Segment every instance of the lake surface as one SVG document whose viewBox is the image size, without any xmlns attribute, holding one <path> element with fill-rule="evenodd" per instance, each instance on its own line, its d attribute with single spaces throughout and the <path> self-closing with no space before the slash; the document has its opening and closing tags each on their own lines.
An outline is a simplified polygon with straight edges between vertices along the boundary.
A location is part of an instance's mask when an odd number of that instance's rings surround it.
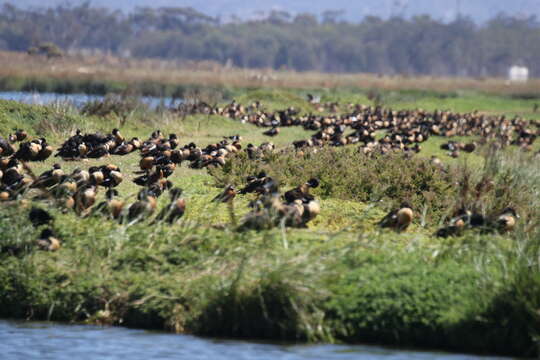
<svg viewBox="0 0 540 360">
<path fill-rule="evenodd" d="M 196 360 L 200 359 L 219 360 L 304 360 L 309 359 L 350 360 L 399 360 L 403 359 L 424 360 L 430 359 L 451 360 L 478 360 L 494 358 L 442 353 L 406 351 L 369 346 L 327 345 L 282 345 L 224 340 L 207 339 L 190 336 L 113 327 L 105 327 L 74 325 L 65 325 L 54 323 L 2 321 L 0 323 L 0 360 L 37 359 L 74 360 L 99 359 L 115 360 L 182 359 Z"/>
<path fill-rule="evenodd" d="M 0 92 L 0 99 L 5 100 L 12 100 L 28 104 L 47 105 L 53 103 L 59 103 L 67 102 L 72 104 L 77 107 L 80 107 L 89 101 L 100 100 L 104 98 L 104 96 L 83 94 L 68 94 L 46 93 L 18 92 Z M 161 105 L 170 106 L 178 103 L 180 100 L 174 100 L 171 98 L 145 97 L 140 97 L 140 100 L 152 108 L 155 108 Z"/>
</svg>

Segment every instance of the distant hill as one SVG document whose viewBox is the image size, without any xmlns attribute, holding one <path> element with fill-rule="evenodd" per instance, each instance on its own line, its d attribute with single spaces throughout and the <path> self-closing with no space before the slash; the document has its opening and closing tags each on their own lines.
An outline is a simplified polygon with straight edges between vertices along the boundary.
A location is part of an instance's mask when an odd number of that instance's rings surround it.
<svg viewBox="0 0 540 360">
<path fill-rule="evenodd" d="M 266 12 L 272 10 L 284 10 L 294 14 L 305 12 L 320 14 L 326 10 L 345 10 L 346 14 L 343 18 L 350 21 L 360 21 L 364 16 L 373 15 L 384 17 L 395 15 L 410 16 L 420 14 L 430 14 L 433 18 L 447 21 L 455 18 L 458 11 L 464 16 L 470 17 L 475 21 L 481 23 L 501 13 L 520 17 L 533 15 L 540 16 L 540 0 L 385 0 L 359 0 L 355 1 L 345 0 L 209 0 L 202 1 L 195 0 L 90 0 L 91 4 L 102 7 L 108 7 L 122 10 L 127 12 L 138 6 L 149 6 L 153 7 L 168 6 L 189 6 L 208 15 L 228 18 L 233 15 L 246 19 L 257 16 L 261 12 Z M 0 0 L 0 4 L 11 3 L 21 7 L 43 7 L 69 3 L 76 4 L 86 2 L 83 0 Z"/>
</svg>

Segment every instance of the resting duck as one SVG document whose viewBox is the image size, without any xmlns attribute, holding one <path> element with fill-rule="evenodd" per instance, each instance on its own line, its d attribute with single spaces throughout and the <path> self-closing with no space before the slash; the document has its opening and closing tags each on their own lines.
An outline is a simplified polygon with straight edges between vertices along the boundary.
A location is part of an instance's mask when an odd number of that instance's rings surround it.
<svg viewBox="0 0 540 360">
<path fill-rule="evenodd" d="M 496 219 L 496 226 L 498 231 L 503 233 L 511 231 L 515 228 L 516 222 L 519 217 L 516 212 L 515 209 L 511 207 L 506 207 L 502 212 Z"/>
<path fill-rule="evenodd" d="M 26 131 L 22 129 L 17 129 L 14 134 L 10 134 L 8 138 L 11 143 L 20 142 L 26 139 L 27 137 L 27 133 Z"/>
<path fill-rule="evenodd" d="M 31 188 L 47 188 L 55 185 L 59 183 L 64 175 L 64 173 L 60 165 L 61 164 L 54 164 L 52 169 L 44 172 L 32 183 Z"/>
<path fill-rule="evenodd" d="M 405 231 L 412 221 L 414 216 L 414 213 L 411 206 L 408 202 L 403 202 L 400 207 L 391 211 L 380 221 L 378 225 L 383 228 L 390 228 L 397 231 Z"/>
<path fill-rule="evenodd" d="M 280 133 L 280 129 L 278 127 L 274 127 L 270 129 L 264 132 L 263 131 L 263 135 L 272 137 L 276 136 Z"/>
<path fill-rule="evenodd" d="M 25 142 L 21 143 L 19 149 L 14 155 L 15 159 L 28 162 L 29 161 L 33 161 L 38 155 L 42 149 L 42 147 L 40 143 L 36 141 L 29 142 Z"/>
<path fill-rule="evenodd" d="M 28 217 L 33 226 L 38 227 L 44 225 L 50 224 L 54 221 L 54 217 L 50 215 L 47 211 L 37 207 L 32 207 L 28 215 Z"/>
<path fill-rule="evenodd" d="M 52 229 L 48 228 L 42 231 L 39 238 L 37 242 L 38 247 L 42 250 L 49 251 L 57 251 L 61 246 L 60 240 L 56 237 Z"/>
<path fill-rule="evenodd" d="M 285 192 L 284 197 L 287 203 L 291 203 L 297 200 L 307 199 L 308 200 L 312 200 L 313 196 L 309 194 L 309 189 L 313 188 L 317 188 L 319 185 L 319 180 L 315 178 L 312 178 L 305 183 L 289 191 Z"/>
<path fill-rule="evenodd" d="M 11 144 L 7 141 L 4 138 L 0 137 L 0 156 L 10 156 L 14 154 L 15 152 L 15 150 Z"/>
<path fill-rule="evenodd" d="M 266 172 L 262 171 L 256 176 L 249 176 L 246 178 L 247 182 L 247 185 L 239 191 L 239 194 L 255 193 L 261 193 L 261 190 L 263 187 L 271 178 L 267 176 Z"/>
</svg>

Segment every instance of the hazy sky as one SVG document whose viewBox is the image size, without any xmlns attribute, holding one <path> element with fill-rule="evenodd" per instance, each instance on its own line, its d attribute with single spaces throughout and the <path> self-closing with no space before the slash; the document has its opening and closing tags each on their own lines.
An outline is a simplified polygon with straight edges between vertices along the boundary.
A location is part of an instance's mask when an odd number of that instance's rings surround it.
<svg viewBox="0 0 540 360">
<path fill-rule="evenodd" d="M 451 20 L 455 18 L 458 9 L 462 15 L 470 16 L 477 21 L 484 21 L 502 12 L 516 16 L 540 15 L 540 0 L 330 0 L 189 0 L 91 0 L 91 4 L 121 9 L 127 12 L 137 6 L 190 6 L 209 15 L 225 17 L 235 14 L 243 18 L 254 17 L 259 11 L 284 10 L 294 13 L 307 12 L 318 14 L 330 9 L 342 9 L 347 11 L 347 20 L 358 20 L 367 15 L 375 15 L 385 17 L 392 15 L 401 15 L 410 16 L 416 14 L 429 14 L 438 19 Z M 84 2 L 86 0 L 0 0 L 0 4 L 8 2 L 21 6 L 43 7 L 69 3 L 76 4 Z"/>
</svg>

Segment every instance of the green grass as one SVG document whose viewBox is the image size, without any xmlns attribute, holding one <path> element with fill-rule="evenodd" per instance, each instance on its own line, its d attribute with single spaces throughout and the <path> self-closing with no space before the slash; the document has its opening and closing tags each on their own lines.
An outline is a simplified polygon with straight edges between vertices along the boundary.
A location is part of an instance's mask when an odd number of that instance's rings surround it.
<svg viewBox="0 0 540 360">
<path fill-rule="evenodd" d="M 351 148 L 323 150 L 316 156 L 299 157 L 287 152 L 255 162 L 240 156 L 218 171 L 194 170 L 182 165 L 170 179 L 184 189 L 187 205 L 185 217 L 175 226 L 141 224 L 121 225 L 98 217 L 80 218 L 51 209 L 63 248 L 55 253 L 37 251 L 33 244 L 40 231 L 28 225 L 28 209 L 23 203 L 0 207 L 0 247 L 19 246 L 26 250 L 14 257 L 0 252 L 0 317 L 9 317 L 96 323 L 161 329 L 202 335 L 311 341 L 369 342 L 518 356 L 537 356 L 540 264 L 539 260 L 540 170 L 531 155 L 509 149 L 492 155 L 485 149 L 453 160 L 438 148 L 443 140 L 431 137 L 417 159 L 407 161 L 398 156 L 364 159 Z M 154 128 L 179 134 L 182 145 L 193 141 L 203 146 L 231 135 L 242 135 L 244 144 L 268 141 L 261 128 L 216 116 L 182 116 L 144 111 L 90 118 L 66 107 L 29 106 L 2 101 L 0 105 L 0 132 L 5 135 L 15 127 L 27 129 L 32 136 L 45 136 L 57 147 L 73 129 L 109 131 L 120 124 L 123 135 L 146 138 Z M 285 189 L 316 175 L 321 178 L 321 187 L 313 192 L 321 202 L 321 214 L 305 229 L 235 232 L 225 205 L 209 203 L 225 182 L 240 184 L 240 178 L 262 168 L 277 178 Z M 471 232 L 460 238 L 438 239 L 431 236 L 461 197 L 454 183 L 464 183 L 468 173 L 472 184 L 486 174 L 494 180 L 495 188 L 477 203 L 486 213 L 513 204 L 522 216 L 515 233 L 504 235 Z M 412 93 L 406 107 L 447 108 L 463 111 L 477 100 L 479 109 L 513 113 L 523 111 L 530 102 L 494 97 L 483 100 L 472 93 L 471 99 Z M 260 100 L 267 109 L 281 109 L 292 105 L 307 113 L 312 108 L 297 91 L 235 90 L 234 97 L 242 103 Z M 420 214 L 407 232 L 399 234 L 378 229 L 375 224 L 394 203 L 409 197 Z M 96 164 L 116 163 L 127 177 L 118 190 L 132 202 L 138 187 L 129 181 L 137 167 L 138 155 L 61 164 L 67 171 Z M 281 151 L 294 140 L 310 137 L 311 133 L 298 128 L 283 128 L 279 136 L 271 139 Z M 451 167 L 447 176 L 436 171 L 426 161 L 432 154 L 440 157 Z M 325 95 L 325 99 L 346 102 L 366 95 L 343 91 Z M 237 219 L 247 213 L 250 196 L 239 196 L 234 200 Z M 31 165 L 36 172 L 46 170 L 57 158 Z"/>
</svg>

